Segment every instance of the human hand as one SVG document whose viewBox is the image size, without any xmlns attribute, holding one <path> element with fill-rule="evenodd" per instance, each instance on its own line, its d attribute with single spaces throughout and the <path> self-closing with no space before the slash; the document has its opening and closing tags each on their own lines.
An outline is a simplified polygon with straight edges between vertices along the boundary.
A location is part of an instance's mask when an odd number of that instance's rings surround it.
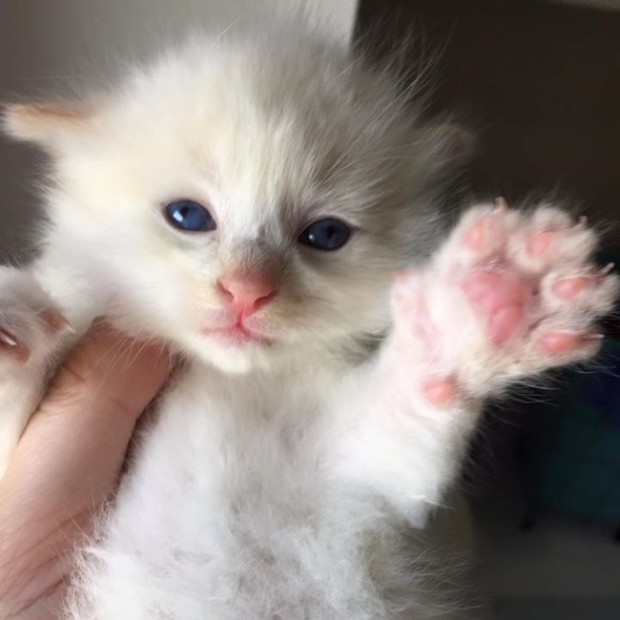
<svg viewBox="0 0 620 620">
<path fill-rule="evenodd" d="M 73 565 L 76 547 L 92 532 L 94 516 L 114 494 L 129 443 L 138 418 L 163 385 L 171 370 L 170 356 L 164 346 L 133 341 L 98 322 L 69 355 L 58 371 L 37 411 L 33 416 L 12 457 L 5 475 L 0 481 L 0 619 L 35 620 L 59 617 L 62 601 Z"/>
</svg>

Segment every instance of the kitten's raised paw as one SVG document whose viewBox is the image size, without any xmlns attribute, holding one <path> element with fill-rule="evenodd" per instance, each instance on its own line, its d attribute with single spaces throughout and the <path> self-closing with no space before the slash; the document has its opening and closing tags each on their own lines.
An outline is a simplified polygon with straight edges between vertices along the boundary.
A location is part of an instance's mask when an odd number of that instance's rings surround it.
<svg viewBox="0 0 620 620">
<path fill-rule="evenodd" d="M 514 378 L 535 373 L 549 367 L 586 359 L 595 354 L 601 344 L 595 320 L 612 310 L 618 290 L 618 278 L 610 273 L 611 267 L 600 269 L 590 262 L 598 238 L 583 218 L 576 222 L 559 209 L 544 206 L 527 213 L 510 209 L 502 200 L 495 205 L 477 207 L 467 212 L 427 270 L 402 276 L 395 286 L 396 323 L 406 326 L 416 339 L 416 355 L 428 370 L 424 380 L 430 400 L 438 404 L 452 401 L 457 393 L 483 394 Z"/>
<path fill-rule="evenodd" d="M 5 371 L 16 365 L 24 366 L 44 359 L 55 347 L 64 333 L 72 328 L 46 292 L 39 285 L 34 278 L 27 273 L 10 267 L 0 267 L 0 369 Z"/>
</svg>

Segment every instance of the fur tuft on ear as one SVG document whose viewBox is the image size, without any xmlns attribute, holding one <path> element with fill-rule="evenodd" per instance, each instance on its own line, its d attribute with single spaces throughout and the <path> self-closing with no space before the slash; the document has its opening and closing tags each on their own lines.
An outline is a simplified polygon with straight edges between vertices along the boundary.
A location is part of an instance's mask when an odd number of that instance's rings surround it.
<svg viewBox="0 0 620 620">
<path fill-rule="evenodd" d="M 2 116 L 2 127 L 5 133 L 19 140 L 37 143 L 47 149 L 54 150 L 64 139 L 80 132 L 90 121 L 94 115 L 92 107 L 87 105 L 73 104 L 14 104 L 5 107 Z"/>
</svg>

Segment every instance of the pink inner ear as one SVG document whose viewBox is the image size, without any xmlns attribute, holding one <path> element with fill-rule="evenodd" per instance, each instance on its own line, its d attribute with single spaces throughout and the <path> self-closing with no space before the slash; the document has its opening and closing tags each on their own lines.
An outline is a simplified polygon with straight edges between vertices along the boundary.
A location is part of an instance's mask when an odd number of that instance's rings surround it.
<svg viewBox="0 0 620 620">
<path fill-rule="evenodd" d="M 64 134 L 79 131 L 95 114 L 95 110 L 92 106 L 85 104 L 34 104 L 30 105 L 22 104 L 8 107 L 5 116 L 5 126 L 9 134 L 18 139 L 44 143 L 50 143 Z"/>
</svg>

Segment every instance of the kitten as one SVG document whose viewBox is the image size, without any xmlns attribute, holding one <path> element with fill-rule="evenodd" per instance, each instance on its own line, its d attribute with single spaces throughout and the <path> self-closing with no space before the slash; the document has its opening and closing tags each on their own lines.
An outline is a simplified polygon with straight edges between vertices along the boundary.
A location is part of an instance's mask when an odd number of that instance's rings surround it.
<svg viewBox="0 0 620 620">
<path fill-rule="evenodd" d="M 422 259 L 437 237 L 436 196 L 453 154 L 451 129 L 425 126 L 390 75 L 367 67 L 353 53 L 311 31 L 288 26 L 259 35 L 195 41 L 131 75 L 115 92 L 71 105 L 24 105 L 9 107 L 4 124 L 13 136 L 38 143 L 53 156 L 53 181 L 47 193 L 47 226 L 38 259 L 27 272 L 4 266 L 0 271 L 0 409 L 3 415 L 0 462 L 5 463 L 41 393 L 49 365 L 65 344 L 64 320 L 80 334 L 100 314 L 130 334 L 166 341 L 187 361 L 160 400 L 154 425 L 145 430 L 126 476 L 78 570 L 64 616 L 75 619 L 360 620 L 464 617 L 425 582 L 424 552 L 411 533 L 421 528 L 457 472 L 484 398 L 525 375 L 590 356 L 599 348 L 592 322 L 611 308 L 618 282 L 587 263 L 597 241 L 593 231 L 548 204 L 524 213 L 499 204 L 472 207 L 430 259 Z"/>
</svg>

